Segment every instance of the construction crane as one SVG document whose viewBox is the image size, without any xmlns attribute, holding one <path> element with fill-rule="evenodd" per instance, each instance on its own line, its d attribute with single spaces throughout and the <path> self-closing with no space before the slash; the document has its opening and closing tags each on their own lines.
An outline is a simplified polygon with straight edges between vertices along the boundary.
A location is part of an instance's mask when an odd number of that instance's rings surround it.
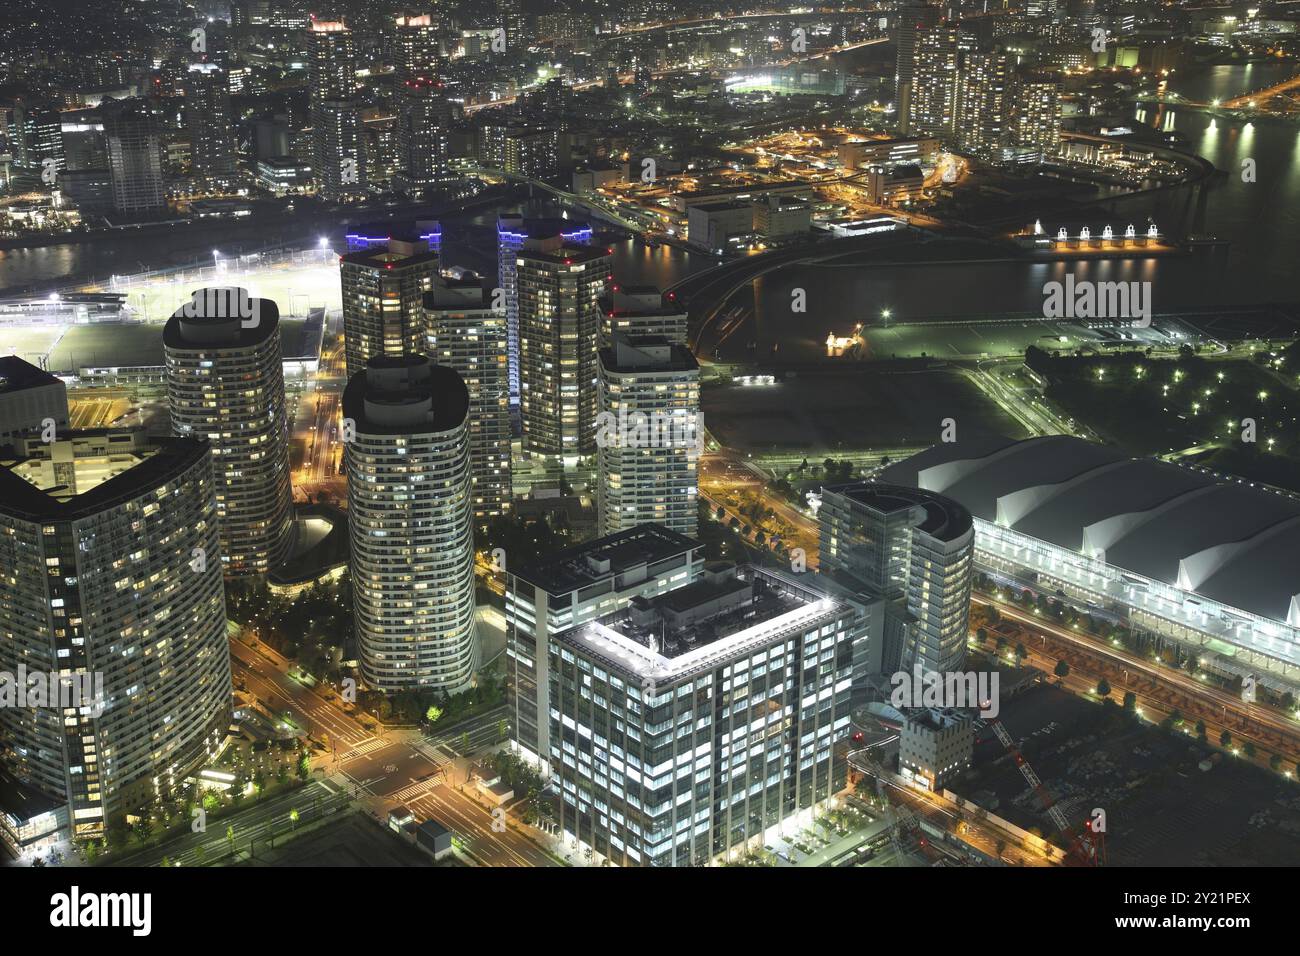
<svg viewBox="0 0 1300 956">
<path fill-rule="evenodd" d="M 1018 768 L 1031 788 L 1039 798 L 1051 819 L 1063 836 L 1068 839 L 1077 862 L 1093 866 L 1101 865 L 1103 858 L 1101 850 L 1100 834 L 1093 834 L 1091 824 L 1084 824 L 1088 834 L 1087 838 L 1080 838 L 1063 813 L 1051 798 L 1038 776 L 1019 750 L 1013 739 L 999 720 L 995 718 L 988 721 L 1007 752 L 1011 754 Z"/>
</svg>

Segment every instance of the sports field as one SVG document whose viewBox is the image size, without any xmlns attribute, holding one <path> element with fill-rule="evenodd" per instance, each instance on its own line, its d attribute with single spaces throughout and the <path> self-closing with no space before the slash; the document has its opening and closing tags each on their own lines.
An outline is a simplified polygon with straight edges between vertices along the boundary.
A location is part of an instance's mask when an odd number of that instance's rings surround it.
<svg viewBox="0 0 1300 956">
<path fill-rule="evenodd" d="M 88 287 L 81 291 L 127 293 L 127 306 L 146 321 L 163 322 L 186 301 L 194 290 L 205 286 L 230 285 L 246 287 L 252 296 L 273 299 L 279 307 L 281 315 L 306 316 L 311 309 L 323 307 L 333 311 L 341 308 L 341 292 L 337 257 L 332 253 L 312 250 L 281 260 L 216 260 L 216 267 L 209 265 L 199 269 L 148 277 L 119 276 L 110 284 Z"/>
</svg>

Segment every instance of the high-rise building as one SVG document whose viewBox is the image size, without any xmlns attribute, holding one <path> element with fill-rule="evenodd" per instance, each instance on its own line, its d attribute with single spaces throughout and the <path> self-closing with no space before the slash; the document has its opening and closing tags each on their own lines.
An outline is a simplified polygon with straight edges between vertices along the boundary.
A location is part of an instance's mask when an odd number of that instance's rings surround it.
<svg viewBox="0 0 1300 956">
<path fill-rule="evenodd" d="M 21 101 L 15 104 L 10 115 L 7 131 L 15 161 L 19 165 L 41 173 L 44 181 L 45 169 L 49 168 L 58 173 L 66 169 L 65 148 L 62 135 L 62 120 L 59 111 L 49 106 L 33 105 Z"/>
<path fill-rule="evenodd" d="M 367 181 L 366 162 L 359 107 L 356 101 L 356 58 L 353 34 L 343 22 L 311 20 L 308 30 L 309 69 L 313 172 L 321 195 L 332 202 L 364 195 Z"/>
<path fill-rule="evenodd" d="M 30 437 L 0 472 L 0 670 L 58 690 L 41 705 L 0 707 L 0 742 L 5 762 L 20 780 L 66 806 L 67 837 L 98 838 L 127 812 L 169 793 L 219 749 L 231 719 L 231 676 L 211 453 L 206 441 L 189 438 L 150 438 L 141 432 L 103 430 L 70 434 L 50 444 Z"/>
<path fill-rule="evenodd" d="M 942 135 L 952 132 L 956 115 L 958 63 L 958 32 L 955 28 L 941 24 L 919 28 L 916 33 L 913 87 L 909 107 L 909 132 Z"/>
<path fill-rule="evenodd" d="M 696 581 L 660 596 L 634 599 L 625 609 L 552 636 L 549 641 L 549 768 L 560 799 L 559 825 L 564 836 L 622 866 L 697 866 L 734 858 L 794 832 L 847 783 L 847 761 L 836 749 L 850 734 L 853 647 L 862 621 L 858 609 L 794 578 L 757 567 L 708 566 Z"/>
<path fill-rule="evenodd" d="M 191 163 L 194 176 L 199 179 L 221 183 L 230 183 L 235 179 L 236 165 L 228 75 L 226 71 L 214 63 L 195 63 L 190 66 L 186 75 L 185 90 L 185 121 L 191 144 Z"/>
<path fill-rule="evenodd" d="M 452 694 L 468 687 L 481 659 L 475 621 L 473 526 L 468 425 L 469 393 L 458 373 L 418 355 L 372 357 L 364 370 L 351 377 L 342 398 L 346 448 L 354 614 L 361 672 L 368 686 L 387 692 L 416 688 L 443 689 Z"/>
<path fill-rule="evenodd" d="M 412 236 L 394 236 L 361 250 L 343 255 L 340 260 L 346 366 L 349 378 L 364 370 L 368 359 L 377 356 L 400 357 L 407 354 L 423 354 L 425 347 L 422 307 L 424 294 L 430 290 L 438 270 L 438 257 L 426 240 Z"/>
<path fill-rule="evenodd" d="M 130 217 L 162 211 L 165 200 L 161 137 L 157 124 L 141 107 L 126 104 L 114 104 L 104 110 L 104 128 L 107 144 L 114 210 Z"/>
<path fill-rule="evenodd" d="M 438 275 L 423 301 L 428 356 L 441 365 L 454 369 L 465 383 L 469 393 L 469 433 L 472 506 L 476 520 L 484 521 L 508 513 L 512 503 L 511 428 L 509 409 L 506 320 L 504 308 L 494 308 L 492 288 L 486 288 L 478 277 L 455 279 Z"/>
<path fill-rule="evenodd" d="M 995 157 L 1008 142 L 1008 117 L 1010 105 L 1008 98 L 1009 66 L 1007 57 L 1001 53 L 963 53 L 959 74 L 957 119 L 954 129 L 958 144 L 962 150 L 984 157 Z"/>
<path fill-rule="evenodd" d="M 558 128 L 549 126 L 511 126 L 505 131 L 503 147 L 503 167 L 506 172 L 545 181 L 557 175 L 561 166 L 559 153 L 560 139 Z"/>
<path fill-rule="evenodd" d="M 652 337 L 629 339 L 617 333 L 611 347 L 600 350 L 599 415 L 597 422 L 597 507 L 601 534 L 611 534 L 650 521 L 688 536 L 696 533 L 698 518 L 698 462 L 703 436 L 699 405 L 699 366 L 689 348 Z"/>
<path fill-rule="evenodd" d="M 550 759 L 550 641 L 553 635 L 623 608 L 634 598 L 652 598 L 696 581 L 704 567 L 703 543 L 657 525 L 647 524 L 560 551 L 522 567 L 507 566 L 506 589 L 507 653 L 511 661 L 510 699 L 513 746 L 522 756 L 545 767 Z"/>
<path fill-rule="evenodd" d="M 398 83 L 410 80 L 436 80 L 440 74 L 442 61 L 438 28 L 434 25 L 432 16 L 425 14 L 406 14 L 395 17 L 393 40 L 393 59 Z"/>
<path fill-rule="evenodd" d="M 567 245 L 560 235 L 541 240 L 528 239 L 517 255 L 519 314 L 521 416 L 523 451 L 571 464 L 595 451 L 595 421 L 597 409 L 598 347 L 601 297 L 606 294 L 612 261 L 607 249 Z"/>
<path fill-rule="evenodd" d="M 539 240 L 559 235 L 567 244 L 582 245 L 591 243 L 594 233 L 589 223 L 553 218 L 526 218 L 517 214 L 508 214 L 498 218 L 498 258 L 499 280 L 505 298 L 510 361 L 510 394 L 512 404 L 517 406 L 520 400 L 519 305 L 517 278 L 518 254 L 528 239 Z"/>
<path fill-rule="evenodd" d="M 278 308 L 273 300 L 251 298 L 243 288 L 208 288 L 195 291 L 191 300 L 168 320 L 163 333 L 169 406 L 173 434 L 206 438 L 211 444 L 221 539 L 221 555 L 228 575 L 265 574 L 285 559 L 291 546 L 294 526 L 289 464 L 289 426 L 284 386 Z"/>
<path fill-rule="evenodd" d="M 939 21 L 941 13 L 938 7 L 916 0 L 899 8 L 894 34 L 897 48 L 896 60 L 895 108 L 900 132 L 908 133 L 910 125 L 911 105 L 915 80 L 917 34 L 919 30 L 936 25 Z"/>
<path fill-rule="evenodd" d="M 919 667 L 924 671 L 950 672 L 961 670 L 965 661 L 974 555 L 974 523 L 969 511 L 953 500 L 928 492 L 873 481 L 822 488 L 819 509 L 819 572 L 867 600 L 880 599 L 887 602 L 884 642 L 877 671 L 887 673 Z"/>
<path fill-rule="evenodd" d="M 672 301 L 666 301 L 664 296 L 657 287 L 646 285 L 614 286 L 601 303 L 600 348 L 607 348 L 612 345 L 615 332 L 630 337 L 656 336 L 678 345 L 687 345 L 688 317 L 686 310 Z"/>
<path fill-rule="evenodd" d="M 505 29 L 506 33 L 507 52 L 523 50 L 527 48 L 529 38 L 527 34 L 527 21 L 523 11 L 523 0 L 496 0 L 496 21 L 494 25 Z"/>
<path fill-rule="evenodd" d="M 396 161 L 393 182 L 395 188 L 413 196 L 426 189 L 451 182 L 453 178 L 449 164 L 450 147 L 448 133 L 452 118 L 451 107 L 436 81 L 426 78 L 406 79 L 398 91 L 395 139 Z"/>
<path fill-rule="evenodd" d="M 1011 98 L 1010 137 L 1013 145 L 1034 151 L 1040 158 L 1055 153 L 1059 149 L 1061 120 L 1060 81 L 1056 74 L 1024 72 L 1014 76 L 1011 84 L 1012 94 Z"/>
</svg>

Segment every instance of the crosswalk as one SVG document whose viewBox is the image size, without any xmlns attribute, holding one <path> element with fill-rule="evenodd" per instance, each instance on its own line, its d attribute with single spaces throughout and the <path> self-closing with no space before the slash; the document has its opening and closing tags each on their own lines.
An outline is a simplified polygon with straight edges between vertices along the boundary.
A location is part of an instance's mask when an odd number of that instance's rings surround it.
<svg viewBox="0 0 1300 956">
<path fill-rule="evenodd" d="M 370 754 L 390 746 L 392 742 L 374 738 L 353 746 L 339 755 L 339 759 L 343 761 Z"/>
<path fill-rule="evenodd" d="M 399 803 L 405 803 L 418 797 L 425 795 L 434 788 L 442 784 L 441 775 L 412 784 L 392 794 L 388 795 L 386 799 L 394 800 Z"/>
</svg>

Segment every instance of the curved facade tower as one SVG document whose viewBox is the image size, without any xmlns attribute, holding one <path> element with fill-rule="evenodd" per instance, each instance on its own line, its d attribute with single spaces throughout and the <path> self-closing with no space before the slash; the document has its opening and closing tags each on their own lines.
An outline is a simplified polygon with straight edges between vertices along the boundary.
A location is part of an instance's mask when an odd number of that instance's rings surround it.
<svg viewBox="0 0 1300 956">
<path fill-rule="evenodd" d="M 364 371 L 352 376 L 343 396 L 344 434 L 348 475 L 349 517 L 356 631 L 361 672 L 369 685 L 384 692 L 429 686 L 455 692 L 468 687 L 480 660 L 475 620 L 474 572 L 467 387 L 458 373 L 418 355 L 372 358 Z"/>
<path fill-rule="evenodd" d="M 17 776 L 67 809 L 61 828 L 77 838 L 101 837 L 108 822 L 166 792 L 215 753 L 226 735 L 231 715 L 231 676 L 212 463 L 207 442 L 188 438 L 155 438 L 124 430 L 79 431 L 48 445 L 35 436 L 22 442 L 13 461 L 0 468 L 0 670 L 48 684 L 52 674 L 60 684 L 60 696 L 0 708 L 0 752 Z"/>
<path fill-rule="evenodd" d="M 221 554 L 227 575 L 263 574 L 285 559 L 292 542 L 293 518 L 288 451 L 288 428 L 277 305 L 271 300 L 249 298 L 245 289 L 209 288 L 196 291 L 190 303 L 175 313 L 165 325 L 164 342 L 169 405 L 174 435 L 204 437 L 211 443 L 221 525 Z"/>
</svg>

